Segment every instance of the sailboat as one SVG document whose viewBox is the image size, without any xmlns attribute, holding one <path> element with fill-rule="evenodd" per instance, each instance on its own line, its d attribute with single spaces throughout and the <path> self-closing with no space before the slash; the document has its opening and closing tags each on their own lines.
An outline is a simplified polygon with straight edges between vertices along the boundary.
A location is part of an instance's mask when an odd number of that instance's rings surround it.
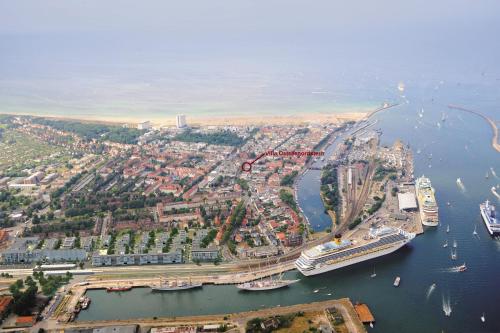
<svg viewBox="0 0 500 333">
<path fill-rule="evenodd" d="M 277 279 L 273 279 L 273 276 L 270 276 L 269 278 L 246 282 L 235 285 L 238 289 L 248 291 L 260 291 L 277 289 L 286 287 L 290 285 L 299 281 L 298 279 L 291 280 L 287 280 L 283 279 L 283 272 L 280 272 Z"/>
<path fill-rule="evenodd" d="M 373 278 L 377 276 L 376 271 L 375 273 L 375 269 L 374 267 L 373 272 L 370 277 Z"/>
<path fill-rule="evenodd" d="M 457 242 L 455 239 L 453 242 L 453 248 L 457 248 Z"/>
<path fill-rule="evenodd" d="M 476 236 L 478 235 L 476 228 L 478 226 L 475 225 L 473 233 L 473 235 L 477 235 Z"/>
<path fill-rule="evenodd" d="M 448 247 L 448 242 L 447 239 L 443 245 L 443 249 L 444 248 Z"/>
<path fill-rule="evenodd" d="M 485 317 L 485 313 L 483 312 L 482 316 L 480 317 L 482 322 L 484 323 L 486 321 Z"/>
<path fill-rule="evenodd" d="M 446 232 L 449 233 L 450 229 L 449 225 L 447 225 L 447 227 Z"/>
</svg>

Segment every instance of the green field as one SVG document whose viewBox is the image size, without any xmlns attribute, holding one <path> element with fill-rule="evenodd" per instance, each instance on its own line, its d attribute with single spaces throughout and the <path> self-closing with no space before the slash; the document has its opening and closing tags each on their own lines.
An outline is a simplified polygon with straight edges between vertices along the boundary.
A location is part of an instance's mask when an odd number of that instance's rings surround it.
<svg viewBox="0 0 500 333">
<path fill-rule="evenodd" d="M 0 172 L 13 173 L 19 172 L 26 168 L 31 168 L 40 165 L 49 163 L 60 162 L 68 160 L 69 155 L 65 149 L 61 147 L 50 145 L 28 135 L 12 130 L 5 129 L 0 142 Z"/>
</svg>

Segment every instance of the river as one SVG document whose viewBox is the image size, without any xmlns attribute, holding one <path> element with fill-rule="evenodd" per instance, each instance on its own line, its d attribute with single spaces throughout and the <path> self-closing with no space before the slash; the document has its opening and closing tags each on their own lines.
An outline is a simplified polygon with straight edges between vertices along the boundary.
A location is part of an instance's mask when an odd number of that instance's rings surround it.
<svg viewBox="0 0 500 333">
<path fill-rule="evenodd" d="M 390 145 L 399 137 L 414 150 L 415 176 L 424 174 L 432 180 L 440 210 L 440 227 L 428 229 L 408 246 L 388 256 L 313 277 L 304 277 L 295 271 L 286 275 L 302 279 L 287 289 L 259 293 L 247 293 L 239 291 L 233 286 L 205 286 L 199 290 L 158 294 L 142 288 L 123 293 L 108 293 L 96 290 L 87 292 L 93 301 L 89 309 L 81 312 L 77 320 L 95 320 L 237 312 L 267 306 L 296 304 L 348 296 L 353 302 L 360 301 L 368 303 L 377 320 L 374 328 L 368 331 L 377 332 L 500 332 L 500 308 L 497 304 L 500 297 L 498 278 L 500 274 L 500 242 L 489 237 L 479 215 L 478 204 L 488 198 L 500 208 L 500 204 L 490 191 L 490 187 L 500 184 L 500 180 L 489 172 L 489 178 L 484 177 L 491 167 L 500 175 L 500 158 L 490 145 L 491 135 L 489 126 L 480 117 L 447 108 L 448 98 L 422 99 L 422 91 L 410 97 L 399 97 L 403 104 L 374 115 L 378 121 L 374 128 L 382 129 L 381 143 Z M 325 214 L 319 195 L 319 171 L 309 171 L 300 181 L 298 187 L 298 201 L 315 230 L 330 227 L 330 218 Z M 441 247 L 447 238 L 450 243 L 455 239 L 458 243 L 458 261 L 451 261 L 449 248 Z M 449 273 L 446 268 L 467 262 L 468 270 L 464 273 Z M 446 317 L 442 309 L 443 298 L 450 300 L 452 312 L 450 317 Z M 396 290 L 392 285 L 395 276 L 401 276 L 401 285 Z M 460 190 L 455 182 L 459 176 L 462 180 L 466 190 Z M 427 298 L 428 289 L 435 282 L 436 287 L 433 293 Z M 484 311 L 486 315 L 486 322 L 482 323 L 479 318 Z M 374 279 L 369 277 L 375 267 L 377 275 Z M 475 225 L 478 232 L 478 237 L 472 235 Z M 445 233 L 446 225 L 450 225 L 450 234 Z M 441 121 L 444 112 L 446 120 Z"/>
</svg>

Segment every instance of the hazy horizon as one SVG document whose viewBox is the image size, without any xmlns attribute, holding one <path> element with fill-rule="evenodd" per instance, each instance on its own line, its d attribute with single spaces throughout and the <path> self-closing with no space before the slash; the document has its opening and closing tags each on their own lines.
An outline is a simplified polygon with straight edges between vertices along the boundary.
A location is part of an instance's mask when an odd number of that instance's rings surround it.
<svg viewBox="0 0 500 333">
<path fill-rule="evenodd" d="M 153 115 L 170 117 L 178 113 L 192 115 L 290 114 L 308 112 L 328 112 L 369 107 L 398 97 L 397 84 L 404 81 L 409 94 L 421 94 L 440 85 L 450 87 L 461 86 L 465 93 L 484 88 L 498 96 L 500 75 L 495 63 L 500 56 L 500 46 L 495 41 L 495 32 L 500 30 L 500 3 L 492 1 L 442 1 L 424 6 L 419 2 L 382 1 L 376 3 L 319 1 L 312 3 L 301 1 L 233 1 L 193 2 L 148 1 L 140 5 L 131 1 L 17 1 L 13 2 L 1 1 L 0 9 L 0 113 L 18 113 L 113 117 L 119 114 L 129 117 Z"/>
</svg>

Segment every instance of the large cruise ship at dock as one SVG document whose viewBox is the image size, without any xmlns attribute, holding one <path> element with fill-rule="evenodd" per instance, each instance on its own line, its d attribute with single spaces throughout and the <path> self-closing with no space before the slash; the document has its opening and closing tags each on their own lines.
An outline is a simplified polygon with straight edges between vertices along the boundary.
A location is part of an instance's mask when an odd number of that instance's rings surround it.
<svg viewBox="0 0 500 333">
<path fill-rule="evenodd" d="M 495 206 L 491 204 L 487 199 L 484 203 L 480 204 L 480 210 L 483 221 L 487 228 L 490 235 L 499 234 L 500 232 L 500 220 L 496 217 L 496 213 Z"/>
<path fill-rule="evenodd" d="M 426 226 L 437 226 L 439 223 L 438 210 L 438 206 L 435 199 L 435 191 L 431 184 L 430 179 L 423 176 L 416 180 L 416 191 L 419 209 L 422 224 Z"/>
<path fill-rule="evenodd" d="M 344 240 L 336 236 L 334 240 L 314 247 L 310 249 L 303 251 L 300 257 L 296 260 L 295 265 L 298 270 L 304 275 L 309 276 L 323 273 L 389 254 L 399 249 L 409 242 L 415 237 L 415 233 L 409 233 L 398 228 L 382 227 L 370 229 L 368 236 L 364 239 L 357 242 L 352 242 L 349 240 Z"/>
</svg>

